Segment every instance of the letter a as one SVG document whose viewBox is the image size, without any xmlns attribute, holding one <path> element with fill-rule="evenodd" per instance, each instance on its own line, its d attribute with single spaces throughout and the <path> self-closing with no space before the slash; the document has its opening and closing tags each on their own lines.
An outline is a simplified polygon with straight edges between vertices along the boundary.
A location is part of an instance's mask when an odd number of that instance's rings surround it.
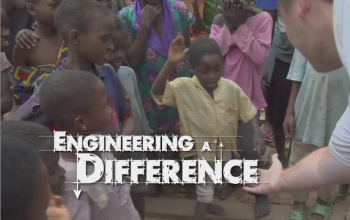
<svg viewBox="0 0 350 220">
<path fill-rule="evenodd" d="M 204 142 L 201 152 L 206 151 L 211 152 L 211 148 L 210 147 L 209 142 Z"/>
</svg>

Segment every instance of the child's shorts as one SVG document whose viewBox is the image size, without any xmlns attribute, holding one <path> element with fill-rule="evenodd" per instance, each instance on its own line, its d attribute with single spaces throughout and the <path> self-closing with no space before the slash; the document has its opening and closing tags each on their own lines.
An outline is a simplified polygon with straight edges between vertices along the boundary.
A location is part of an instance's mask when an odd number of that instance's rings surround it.
<svg viewBox="0 0 350 220">
<path fill-rule="evenodd" d="M 133 159 L 134 160 L 142 160 L 146 159 L 146 153 L 144 152 L 122 152 L 118 158 L 118 159 L 123 160 Z M 147 185 L 145 184 L 146 180 L 146 175 L 139 175 L 138 180 L 139 180 L 139 184 L 132 184 L 131 187 L 130 192 L 133 193 L 142 193 L 146 191 L 147 189 Z"/>
<path fill-rule="evenodd" d="M 276 58 L 272 77 L 268 89 L 268 98 L 267 96 L 268 109 L 266 113 L 268 122 L 274 127 L 282 127 L 285 118 L 286 112 L 288 105 L 289 99 L 292 83 L 292 81 L 287 79 L 288 72 L 291 64 L 282 61 Z"/>
</svg>

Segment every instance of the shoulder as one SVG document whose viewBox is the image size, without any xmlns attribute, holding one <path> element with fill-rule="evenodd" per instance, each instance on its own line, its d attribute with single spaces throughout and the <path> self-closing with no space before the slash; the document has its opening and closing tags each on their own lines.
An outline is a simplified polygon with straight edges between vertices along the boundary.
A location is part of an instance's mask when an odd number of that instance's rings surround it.
<svg viewBox="0 0 350 220">
<path fill-rule="evenodd" d="M 182 89 L 190 86 L 193 85 L 193 81 L 192 78 L 186 77 L 179 77 L 174 80 L 169 82 L 170 85 L 175 89 Z"/>
<path fill-rule="evenodd" d="M 217 14 L 213 19 L 212 24 L 214 24 L 222 27 L 223 26 L 225 22 L 223 17 L 221 13 Z"/>
</svg>

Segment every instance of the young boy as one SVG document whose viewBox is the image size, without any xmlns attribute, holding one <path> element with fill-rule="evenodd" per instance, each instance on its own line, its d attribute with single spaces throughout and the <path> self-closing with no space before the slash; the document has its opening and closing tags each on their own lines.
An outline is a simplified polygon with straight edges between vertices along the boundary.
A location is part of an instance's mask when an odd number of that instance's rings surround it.
<svg viewBox="0 0 350 220">
<path fill-rule="evenodd" d="M 115 20 L 111 12 L 99 2 L 91 0 L 86 1 L 82 0 L 65 0 L 60 4 L 64 5 L 57 8 L 55 20 L 58 30 L 62 35 L 68 47 L 68 56 L 53 73 L 66 69 L 74 69 L 88 71 L 93 73 L 99 77 L 104 83 L 108 92 L 108 103 L 113 112 L 111 122 L 110 128 L 108 132 L 113 135 L 117 134 L 130 135 L 134 133 L 134 122 L 131 109 L 129 96 L 117 77 L 115 77 L 115 72 L 111 66 L 102 66 L 108 61 L 110 52 L 113 47 L 110 37 L 115 29 Z M 47 126 L 52 127 L 52 120 L 41 112 L 39 103 L 40 95 L 40 86 L 38 86 L 31 98 L 14 113 L 11 120 L 29 120 L 39 122 Z"/>
<path fill-rule="evenodd" d="M 317 73 L 306 59 L 299 51 L 295 50 L 290 70 L 287 79 L 292 81 L 292 88 L 289 100 L 286 117 L 284 121 L 284 130 L 286 135 L 293 138 L 292 143 L 290 162 L 290 166 L 293 166 L 309 154 L 316 150 L 329 144 L 330 138 L 338 120 L 340 119 L 347 106 L 348 95 L 350 91 L 349 77 L 345 69 L 343 68 L 324 74 Z M 306 219 L 330 219 L 333 197 L 333 188 L 325 188 L 317 192 L 318 198 L 316 204 L 311 208 L 310 216 Z M 289 219 L 303 219 L 306 215 L 306 203 L 309 193 L 292 193 L 294 200 L 294 204 L 292 209 L 289 213 Z"/>
<path fill-rule="evenodd" d="M 53 138 L 48 136 L 52 134 L 47 127 L 33 122 L 22 121 L 20 122 L 6 121 L 1 123 L 1 135 L 11 135 L 15 136 L 28 143 L 37 150 L 48 171 L 49 177 L 49 183 L 52 190 L 55 195 L 59 195 L 62 191 L 64 186 L 65 178 L 64 176 L 65 172 L 63 168 L 58 164 L 59 158 L 59 153 L 54 153 L 53 150 L 54 143 L 53 142 Z"/>
<path fill-rule="evenodd" d="M 262 110 L 267 106 L 261 88 L 261 82 L 265 72 L 265 68 L 267 57 L 269 53 L 271 44 L 272 22 L 271 16 L 266 12 L 257 13 L 249 4 L 252 1 L 241 1 L 239 6 L 234 2 L 226 0 L 221 10 L 223 12 L 217 15 L 214 19 L 212 24 L 210 37 L 214 39 L 219 45 L 221 49 L 224 62 L 224 77 L 231 80 L 239 85 L 258 110 Z M 262 159 L 257 151 L 252 150 L 253 145 L 249 138 L 249 134 L 256 132 L 249 124 L 240 123 L 238 131 L 240 137 L 238 147 L 241 151 L 239 153 L 242 158 L 251 159 Z M 255 195 L 256 199 L 255 216 L 262 217 L 268 214 L 270 210 L 268 195 Z M 227 190 L 221 192 L 219 198 L 224 199 L 228 197 L 231 191 Z M 255 116 L 259 119 L 259 113 Z M 259 166 L 263 166 L 261 163 Z"/>
<path fill-rule="evenodd" d="M 243 91 L 237 84 L 229 80 L 222 78 L 222 54 L 219 45 L 212 39 L 205 37 L 200 37 L 195 41 L 191 43 L 189 50 L 182 51 L 184 40 L 178 36 L 173 42 L 169 50 L 168 59 L 153 84 L 152 89 L 152 93 L 155 100 L 159 105 L 166 105 L 175 107 L 179 110 L 181 128 L 180 131 L 181 135 L 188 135 L 195 137 L 196 149 L 190 152 L 181 152 L 183 158 L 204 158 L 208 161 L 213 162 L 215 158 L 227 160 L 231 158 L 232 151 L 236 150 L 236 143 L 238 120 L 246 123 L 250 121 L 255 129 L 259 131 L 258 120 L 256 116 L 257 110 Z M 206 213 L 221 215 L 226 215 L 221 206 L 212 204 L 214 193 L 214 185 L 210 182 L 204 185 L 196 185 L 197 197 L 197 203 L 194 214 L 194 219 L 199 220 L 205 219 Z M 188 60 L 191 73 L 194 74 L 193 78 L 181 77 L 169 82 L 167 81 L 170 73 L 177 63 L 181 61 L 188 51 Z M 259 132 L 254 134 L 254 147 L 256 151 L 259 147 L 263 151 L 264 146 Z M 200 147 L 208 140 L 215 151 L 209 152 L 201 152 Z M 223 158 L 220 157 L 219 143 L 224 143 L 224 146 L 227 150 L 223 152 Z"/>
<path fill-rule="evenodd" d="M 2 135 L 1 138 L 1 213 L 1 219 L 6 220 L 32 220 L 45 219 L 45 212 L 48 206 L 49 196 L 48 186 L 49 180 L 47 171 L 36 150 L 30 145 L 14 136 Z"/>
<path fill-rule="evenodd" d="M 41 38 L 35 43 L 35 47 L 26 48 L 22 48 L 18 45 L 14 46 L 13 57 L 13 65 L 14 67 L 10 75 L 10 79 L 13 86 L 12 91 L 15 99 L 15 103 L 17 107 L 29 99 L 33 92 L 35 81 L 48 75 L 61 61 L 61 54 L 66 50 L 62 46 L 63 40 L 54 23 L 54 16 L 56 8 L 62 0 L 32 0 L 27 5 L 29 13 L 35 18 L 37 25 L 34 34 Z"/>
<path fill-rule="evenodd" d="M 1 9 L 1 118 L 2 120 L 4 114 L 8 113 L 11 109 L 13 104 L 13 100 L 10 88 L 11 84 L 9 80 L 8 74 L 10 70 L 11 66 L 11 64 L 7 59 L 5 53 L 6 52 L 7 52 L 9 48 L 9 44 L 10 32 L 8 27 L 8 23 L 6 13 L 2 7 Z"/>
<path fill-rule="evenodd" d="M 112 37 L 113 49 L 109 57 L 108 63 L 113 67 L 116 72 L 117 76 L 120 80 L 127 92 L 130 96 L 131 107 L 133 111 L 133 116 L 135 120 L 135 126 L 134 135 L 148 135 L 152 133 L 152 130 L 149 125 L 142 105 L 140 94 L 135 73 L 132 69 L 126 66 L 121 66 L 125 58 L 125 54 L 127 45 L 128 33 L 126 27 L 124 23 L 119 17 L 115 17 L 116 23 L 116 30 L 113 32 Z M 145 209 L 144 194 L 148 187 L 144 184 L 140 184 L 136 185 L 134 183 L 131 187 L 131 194 L 132 200 L 137 211 L 139 212 L 141 219 L 145 219 Z M 125 152 L 120 156 L 124 159 L 139 159 L 141 160 L 146 158 L 145 153 L 141 152 Z M 146 182 L 145 176 L 140 176 L 139 182 Z"/>
<path fill-rule="evenodd" d="M 42 111 L 55 121 L 59 127 L 71 135 L 81 135 L 104 134 L 106 130 L 110 125 L 111 113 L 111 109 L 108 105 L 107 90 L 102 81 L 93 73 L 75 70 L 64 70 L 59 72 L 52 74 L 44 80 L 41 86 L 41 95 L 40 104 Z M 75 220 L 108 220 L 112 218 L 118 220 L 140 220 L 139 216 L 132 202 L 130 194 L 130 185 L 126 184 L 113 186 L 104 184 L 104 177 L 98 183 L 80 186 L 82 190 L 78 201 L 74 192 L 76 185 L 71 183 L 76 182 L 77 171 L 76 156 L 74 152 L 62 152 L 59 164 L 66 169 L 66 178 L 65 188 L 62 194 L 63 199 L 66 201 L 71 214 Z M 103 158 L 114 159 L 112 153 L 106 153 Z M 87 173 L 93 170 L 95 166 L 87 165 Z M 62 105 L 63 101 L 66 104 Z"/>
</svg>

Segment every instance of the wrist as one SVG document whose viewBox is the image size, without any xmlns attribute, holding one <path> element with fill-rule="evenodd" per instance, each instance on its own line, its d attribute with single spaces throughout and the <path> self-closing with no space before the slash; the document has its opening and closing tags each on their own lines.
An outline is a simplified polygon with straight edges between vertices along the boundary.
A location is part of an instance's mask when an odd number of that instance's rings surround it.
<svg viewBox="0 0 350 220">
<path fill-rule="evenodd" d="M 294 109 L 292 108 L 287 108 L 286 115 L 289 116 L 294 116 Z"/>
<path fill-rule="evenodd" d="M 171 68 L 176 67 L 174 66 L 178 63 L 168 60 L 167 60 L 164 65 L 167 67 Z"/>
<path fill-rule="evenodd" d="M 151 27 L 151 23 L 147 21 L 141 21 L 140 26 L 140 30 L 141 28 L 145 29 L 149 29 Z"/>
</svg>

